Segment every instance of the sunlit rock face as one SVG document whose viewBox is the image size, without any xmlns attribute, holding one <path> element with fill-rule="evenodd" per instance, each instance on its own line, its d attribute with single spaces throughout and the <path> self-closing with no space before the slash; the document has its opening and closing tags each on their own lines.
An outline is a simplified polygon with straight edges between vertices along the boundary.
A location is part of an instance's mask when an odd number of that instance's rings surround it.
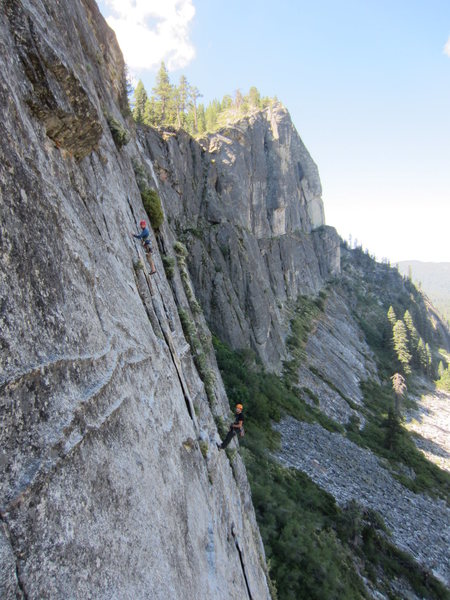
<svg viewBox="0 0 450 600">
<path fill-rule="evenodd" d="M 340 273 L 340 252 L 338 235 L 334 229 L 325 225 L 320 182 L 317 169 L 294 127 L 287 111 L 281 104 L 276 104 L 196 142 L 185 133 L 167 131 L 163 136 L 152 130 L 141 133 L 141 141 L 154 165 L 172 228 L 182 237 L 189 249 L 189 265 L 196 292 L 211 328 L 234 348 L 252 347 L 270 370 L 279 370 L 286 353 L 284 341 L 289 324 L 288 305 L 301 294 L 317 294 L 329 279 Z"/>
<path fill-rule="evenodd" d="M 148 164 L 134 141 L 118 150 L 107 122 L 112 118 L 134 138 L 133 123 L 124 116 L 124 64 L 114 36 L 101 17 L 94 2 L 71 0 L 4 0 L 0 17 L 0 283 L 1 294 L 0 315 L 0 458 L 2 475 L 0 486 L 0 598 L 176 599 L 181 598 L 269 598 L 263 549 L 256 524 L 245 471 L 238 455 L 231 466 L 226 454 L 216 451 L 217 430 L 205 389 L 194 364 L 178 317 L 177 304 L 190 309 L 178 273 L 171 284 L 167 283 L 156 243 L 154 256 L 158 272 L 150 282 L 142 248 L 131 237 L 140 218 L 145 217 L 131 159 Z M 228 404 L 213 357 L 209 350 L 215 397 L 214 414 L 228 420 Z M 173 240 L 170 230 L 163 228 L 161 239 Z"/>
</svg>

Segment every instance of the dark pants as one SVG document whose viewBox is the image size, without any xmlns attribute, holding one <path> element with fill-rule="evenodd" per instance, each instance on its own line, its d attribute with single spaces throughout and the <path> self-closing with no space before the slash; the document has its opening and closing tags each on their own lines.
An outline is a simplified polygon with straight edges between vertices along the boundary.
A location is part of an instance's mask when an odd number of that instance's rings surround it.
<svg viewBox="0 0 450 600">
<path fill-rule="evenodd" d="M 234 428 L 230 428 L 225 439 L 222 443 L 221 447 L 223 448 L 221 449 L 225 449 L 231 441 L 233 437 L 236 433 L 236 431 Z"/>
</svg>

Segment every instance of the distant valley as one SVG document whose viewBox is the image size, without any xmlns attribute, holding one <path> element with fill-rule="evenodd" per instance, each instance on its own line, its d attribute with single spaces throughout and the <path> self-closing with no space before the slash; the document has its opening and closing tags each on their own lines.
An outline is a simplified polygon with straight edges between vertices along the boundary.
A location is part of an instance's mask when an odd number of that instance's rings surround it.
<svg viewBox="0 0 450 600">
<path fill-rule="evenodd" d="M 448 325 L 450 322 L 450 262 L 425 262 L 414 260 L 409 261 L 402 261 L 398 263 L 398 268 L 401 274 L 407 276 L 411 273 L 412 280 L 417 284 L 420 283 L 423 290 L 429 297 L 435 306 L 446 320 Z"/>
</svg>

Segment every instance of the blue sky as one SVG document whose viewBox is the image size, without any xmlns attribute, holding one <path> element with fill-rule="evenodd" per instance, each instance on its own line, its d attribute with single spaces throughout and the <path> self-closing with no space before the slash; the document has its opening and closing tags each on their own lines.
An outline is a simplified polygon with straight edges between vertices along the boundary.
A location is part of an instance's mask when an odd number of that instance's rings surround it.
<svg viewBox="0 0 450 600">
<path fill-rule="evenodd" d="M 133 73 L 151 91 L 160 61 L 165 60 L 174 84 L 182 73 L 199 89 L 205 102 L 255 85 L 263 95 L 278 97 L 286 106 L 299 133 L 318 166 L 322 182 L 326 219 L 346 240 L 350 234 L 379 259 L 399 260 L 450 261 L 450 0 L 280 0 L 276 2 L 227 0 L 102 0 L 98 5 L 117 33 L 125 58 Z"/>
</svg>

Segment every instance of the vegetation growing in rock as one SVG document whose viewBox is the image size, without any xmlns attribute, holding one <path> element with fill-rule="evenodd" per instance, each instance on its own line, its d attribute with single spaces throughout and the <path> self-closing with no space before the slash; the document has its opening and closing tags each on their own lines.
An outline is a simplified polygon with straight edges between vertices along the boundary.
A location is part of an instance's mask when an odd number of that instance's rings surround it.
<svg viewBox="0 0 450 600">
<path fill-rule="evenodd" d="M 181 278 L 183 285 L 191 310 L 194 315 L 199 315 L 202 311 L 200 306 L 194 295 L 191 285 L 186 263 L 186 258 L 188 254 L 186 246 L 181 241 L 176 241 L 173 247 L 176 253 Z"/>
<path fill-rule="evenodd" d="M 199 440 L 199 445 L 203 458 L 207 458 L 209 447 L 208 442 L 203 440 Z"/>
<path fill-rule="evenodd" d="M 144 208 L 148 215 L 153 228 L 156 231 L 158 231 L 162 224 L 164 220 L 164 214 L 163 212 L 160 198 L 156 190 L 146 187 L 141 190 L 141 195 Z"/>
<path fill-rule="evenodd" d="M 175 265 L 175 259 L 172 257 L 167 255 L 163 255 L 162 258 L 163 265 L 165 270 L 166 276 L 169 280 L 173 279 L 174 275 Z"/>
<path fill-rule="evenodd" d="M 164 221 L 164 215 L 160 198 L 158 194 L 149 184 L 150 177 L 143 165 L 134 159 L 132 162 L 137 184 L 139 188 L 144 208 L 150 220 L 152 227 L 155 231 L 158 231 Z"/>
<path fill-rule="evenodd" d="M 206 393 L 212 406 L 216 401 L 214 389 L 215 379 L 214 373 L 209 366 L 207 358 L 208 347 L 206 343 L 202 342 L 202 336 L 198 333 L 197 328 L 194 322 L 190 317 L 187 311 L 179 307 L 178 312 L 185 336 L 192 350 L 194 362 L 196 366 L 204 384 Z"/>
<path fill-rule="evenodd" d="M 130 135 L 128 131 L 111 115 L 107 115 L 107 121 L 114 141 L 118 149 L 120 149 L 130 141 Z"/>
<path fill-rule="evenodd" d="M 135 259 L 133 262 L 133 266 L 136 273 L 143 270 L 144 267 L 141 259 Z"/>
<path fill-rule="evenodd" d="M 221 101 L 216 99 L 206 105 L 198 102 L 202 95 L 196 87 L 189 84 L 185 76 L 181 76 L 178 85 L 171 84 L 168 72 L 163 61 L 156 77 L 156 84 L 149 97 L 141 80 L 134 90 L 133 117 L 137 123 L 155 126 L 171 126 L 184 129 L 193 135 L 216 131 L 219 128 L 230 124 L 253 112 L 264 108 L 274 103 L 276 99 L 262 97 L 256 87 L 251 87 L 247 95 L 243 95 L 238 89 L 233 96 L 225 95 Z"/>
</svg>

